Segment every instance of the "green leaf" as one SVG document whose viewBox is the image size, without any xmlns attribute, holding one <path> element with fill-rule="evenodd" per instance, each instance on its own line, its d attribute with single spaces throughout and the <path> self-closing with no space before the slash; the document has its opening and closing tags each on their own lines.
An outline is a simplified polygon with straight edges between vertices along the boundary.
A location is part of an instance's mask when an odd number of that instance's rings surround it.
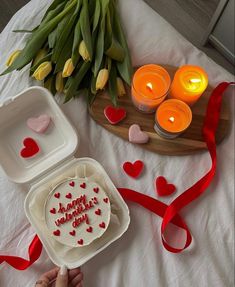
<svg viewBox="0 0 235 287">
<path fill-rule="evenodd" d="M 66 84 L 66 89 L 65 87 L 66 93 L 65 91 L 66 96 L 65 99 L 65 103 L 71 100 L 75 93 L 78 89 L 81 82 L 84 77 L 88 71 L 91 65 L 91 63 L 89 62 L 83 62 L 82 64 L 76 72 L 75 75 L 69 78 Z"/>
<path fill-rule="evenodd" d="M 68 1 L 64 0 L 54 0 L 52 4 L 50 5 L 45 14 L 43 17 L 41 22 L 43 22 L 47 17 L 50 12 L 58 7 L 58 5 L 62 4 L 63 3 L 67 4 L 65 3 Z"/>
<path fill-rule="evenodd" d="M 96 1 L 98 0 L 89 0 L 89 4 L 88 8 L 89 12 L 89 19 L 92 19 L 93 15 L 94 16 L 96 5 Z"/>
<path fill-rule="evenodd" d="M 51 59 L 52 53 L 50 53 L 47 55 L 38 62 L 37 64 L 30 68 L 30 75 L 32 75 L 41 64 L 46 61 L 50 61 Z"/>
<path fill-rule="evenodd" d="M 112 44 L 112 26 L 110 17 L 110 13 L 109 9 L 107 9 L 106 18 L 106 26 L 105 41 L 104 40 L 105 44 L 104 49 L 107 50 Z"/>
<path fill-rule="evenodd" d="M 21 52 L 20 54 L 16 59 L 11 66 L 6 69 L 1 75 L 3 75 L 11 72 L 16 69 L 19 70 L 21 69 L 31 61 L 36 55 L 46 40 L 48 36 L 55 28 L 58 24 L 63 18 L 76 4 L 76 0 L 74 0 L 71 4 L 53 19 L 41 28 L 39 28 L 36 32 L 32 34 L 27 43 L 25 47 Z"/>
<path fill-rule="evenodd" d="M 81 29 L 82 37 L 84 41 L 88 52 L 91 59 L 92 59 L 93 55 L 92 41 L 91 36 L 90 22 L 89 18 L 88 1 L 89 0 L 83 0 L 83 6 L 81 11 L 80 20 Z"/>
<path fill-rule="evenodd" d="M 53 9 L 52 9 L 46 13 L 46 14 L 41 23 L 39 27 L 41 27 L 45 24 L 47 23 L 55 17 L 64 9 L 66 2 L 67 1 L 61 1 L 63 2 L 57 5 L 59 6 L 57 6 Z"/>
<path fill-rule="evenodd" d="M 80 23 L 79 19 L 77 23 L 78 24 L 76 24 L 74 32 L 74 36 L 72 52 L 72 61 L 74 66 L 76 66 L 77 63 L 80 57 L 79 50 L 79 45 L 82 39 Z"/>
<path fill-rule="evenodd" d="M 51 74 L 44 80 L 44 87 L 48 89 L 52 94 L 53 95 L 57 94 L 56 93 L 55 81 L 56 79 L 55 75 Z"/>
<path fill-rule="evenodd" d="M 31 33 L 35 32 L 38 28 L 40 26 L 38 26 L 32 30 L 28 30 L 24 29 L 20 30 L 21 29 L 17 30 L 13 30 L 14 33 Z"/>
<path fill-rule="evenodd" d="M 125 57 L 125 52 L 124 50 L 115 38 L 112 38 L 112 42 L 110 46 L 105 52 L 105 54 L 114 60 L 121 62 L 123 62 L 123 61 Z"/>
<path fill-rule="evenodd" d="M 111 72 L 110 70 L 109 79 L 109 94 L 111 98 L 111 100 L 114 106 L 117 106 L 117 72 L 116 67 L 112 62 Z"/>
<path fill-rule="evenodd" d="M 94 33 L 99 23 L 99 21 L 101 13 L 101 9 L 100 0 L 96 0 L 96 5 L 94 15 L 93 24 L 93 28 L 92 33 Z"/>
</svg>

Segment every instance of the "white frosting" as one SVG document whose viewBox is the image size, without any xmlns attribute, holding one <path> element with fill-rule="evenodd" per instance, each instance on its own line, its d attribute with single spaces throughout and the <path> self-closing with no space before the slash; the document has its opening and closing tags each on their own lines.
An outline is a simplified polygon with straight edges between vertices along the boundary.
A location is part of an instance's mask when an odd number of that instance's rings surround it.
<svg viewBox="0 0 235 287">
<path fill-rule="evenodd" d="M 108 227 L 110 220 L 111 207 L 110 206 L 110 201 L 102 187 L 94 182 L 84 179 L 74 178 L 76 179 L 68 179 L 56 186 L 48 195 L 45 205 L 45 220 L 51 236 L 59 242 L 67 246 L 76 247 L 80 247 L 88 245 L 96 239 L 101 237 Z"/>
</svg>

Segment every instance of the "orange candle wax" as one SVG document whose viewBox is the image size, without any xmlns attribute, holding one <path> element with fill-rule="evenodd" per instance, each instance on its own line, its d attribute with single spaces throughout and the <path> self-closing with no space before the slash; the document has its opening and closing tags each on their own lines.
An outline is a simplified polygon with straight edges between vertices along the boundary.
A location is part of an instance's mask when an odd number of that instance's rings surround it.
<svg viewBox="0 0 235 287">
<path fill-rule="evenodd" d="M 206 89 L 208 85 L 208 77 L 206 73 L 201 67 L 189 65 L 185 65 L 180 68 L 176 71 L 170 91 L 170 97 L 184 101 L 186 103 L 191 106 L 197 101 Z"/>
<path fill-rule="evenodd" d="M 158 108 L 156 113 L 155 124 L 155 129 L 158 134 L 166 138 L 174 138 L 176 137 L 186 130 L 189 126 L 192 120 L 192 114 L 191 110 L 189 106 L 183 102 L 177 99 L 171 99 L 164 101 Z"/>
<path fill-rule="evenodd" d="M 151 65 L 145 65 L 138 69 L 134 75 L 132 85 L 132 100 L 134 104 L 141 112 L 150 113 L 154 112 L 159 104 L 164 100 L 168 93 L 171 81 L 170 77 L 167 71 L 161 66 L 155 65 L 149 64 Z"/>
</svg>

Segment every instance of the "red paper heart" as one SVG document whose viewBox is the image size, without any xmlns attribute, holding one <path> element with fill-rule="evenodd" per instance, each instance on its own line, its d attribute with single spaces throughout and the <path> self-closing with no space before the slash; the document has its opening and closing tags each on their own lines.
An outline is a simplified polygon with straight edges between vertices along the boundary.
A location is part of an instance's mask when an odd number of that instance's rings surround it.
<svg viewBox="0 0 235 287">
<path fill-rule="evenodd" d="M 93 229 L 91 226 L 85 230 L 90 233 L 94 230 Z"/>
<path fill-rule="evenodd" d="M 101 215 L 101 210 L 99 209 L 98 208 L 95 212 L 96 215 Z"/>
<path fill-rule="evenodd" d="M 71 199 L 72 198 L 72 194 L 70 193 L 69 192 L 66 196 L 66 198 Z"/>
<path fill-rule="evenodd" d="M 99 191 L 99 188 L 97 188 L 99 187 L 95 188 L 92 190 L 96 193 L 100 192 Z"/>
<path fill-rule="evenodd" d="M 72 236 L 75 236 L 76 235 L 76 231 L 74 230 L 68 233 Z"/>
<path fill-rule="evenodd" d="M 84 183 L 79 186 L 84 189 L 86 188 L 86 183 Z"/>
<path fill-rule="evenodd" d="M 54 208 L 53 207 L 50 211 L 50 213 L 55 214 L 56 213 L 56 209 Z"/>
<path fill-rule="evenodd" d="M 38 145 L 34 139 L 30 138 L 26 138 L 26 140 L 25 138 L 23 142 L 24 148 L 21 150 L 20 155 L 24 158 L 28 158 L 32 157 L 38 153 L 39 151 L 40 150 Z"/>
<path fill-rule="evenodd" d="M 55 193 L 54 196 L 55 198 L 59 199 L 60 197 L 60 193 Z"/>
<path fill-rule="evenodd" d="M 175 192 L 176 190 L 176 189 L 175 185 L 167 183 L 167 181 L 163 176 L 159 176 L 156 180 L 156 190 L 159 196 L 168 196 Z"/>
<path fill-rule="evenodd" d="M 81 239 L 76 242 L 80 245 L 83 245 L 83 241 L 84 243 L 83 239 Z"/>
<path fill-rule="evenodd" d="M 114 125 L 118 123 L 123 120 L 126 116 L 126 110 L 123 108 L 116 108 L 112 106 L 107 106 L 104 110 L 104 114 L 107 119 L 110 123 Z"/>
<path fill-rule="evenodd" d="M 103 201 L 106 203 L 108 203 L 109 199 L 108 198 L 104 198 Z"/>
<path fill-rule="evenodd" d="M 103 221 L 100 225 L 99 223 L 99 227 L 101 228 L 105 228 L 105 223 Z"/>
<path fill-rule="evenodd" d="M 52 233 L 56 236 L 60 236 L 60 230 L 57 230 Z"/>
<path fill-rule="evenodd" d="M 76 186 L 75 185 L 75 182 L 73 181 L 68 184 L 72 187 Z"/>
<path fill-rule="evenodd" d="M 127 175 L 128 175 L 134 178 L 138 178 L 140 175 L 144 167 L 144 163 L 142 161 L 138 160 L 133 163 L 129 162 L 125 162 L 123 165 L 123 168 Z"/>
</svg>

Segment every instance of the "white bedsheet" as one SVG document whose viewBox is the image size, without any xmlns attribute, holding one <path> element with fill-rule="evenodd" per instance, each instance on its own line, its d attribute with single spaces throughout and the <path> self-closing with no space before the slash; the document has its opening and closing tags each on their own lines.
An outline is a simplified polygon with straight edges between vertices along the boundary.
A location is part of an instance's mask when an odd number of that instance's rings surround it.
<svg viewBox="0 0 235 287">
<path fill-rule="evenodd" d="M 178 255 L 167 252 L 162 246 L 160 236 L 160 228 L 161 220 L 144 209 L 133 204 L 129 204 L 131 215 L 131 226 L 124 236 L 82 267 L 85 276 L 84 287 L 142 287 L 165 286 L 178 287 L 201 286 L 226 287 L 233 286 L 233 253 L 234 231 L 233 227 L 234 179 L 234 131 L 233 126 L 229 136 L 218 148 L 218 168 L 216 176 L 205 195 L 185 209 L 182 213 L 186 220 L 194 237 L 194 241 L 190 249 Z M 177 193 L 169 198 L 162 200 L 169 202 L 200 178 L 211 166 L 209 154 L 205 152 L 194 155 L 178 157 L 174 156 L 161 156 L 141 149 L 112 135 L 95 123 L 89 116 L 86 110 L 84 101 L 80 99 L 61 106 L 76 128 L 81 137 L 81 141 L 77 157 L 89 156 L 99 161 L 104 167 L 117 187 L 129 187 L 155 197 L 154 186 L 154 180 L 156 176 L 163 175 L 178 187 Z M 120 0 L 120 9 L 129 41 L 134 64 L 154 63 L 167 64 L 178 66 L 186 63 L 202 65 L 209 74 L 210 84 L 214 86 L 221 81 L 232 81 L 234 77 L 215 63 L 181 36 L 177 31 L 141 0 Z M 8 254 L 26 257 L 28 246 L 34 236 L 34 232 L 24 215 L 23 204 L 28 188 L 10 182 L 0 169 L 0 254 Z M 13 17 L 0 36 L 0 70 L 4 70 L 4 62 L 11 51 L 24 46 L 24 36 L 10 32 L 14 29 L 21 28 L 33 28 L 41 19 L 49 0 L 32 0 Z M 46 271 L 53 266 L 44 250 L 42 256 L 32 267 L 25 271 L 17 271 L 5 264 L 0 265 L 0 287 L 31 287 L 42 272 Z M 0 79 L 0 101 L 13 96 L 27 87 L 33 84 L 28 78 L 28 72 L 25 68 L 22 72 L 15 72 Z M 123 172 L 121 166 L 126 160 L 133 161 L 142 159 L 146 166 L 144 175 L 138 180 L 129 179 Z M 226 92 L 226 97 L 233 107 L 234 99 L 234 91 L 231 86 Z"/>
</svg>

